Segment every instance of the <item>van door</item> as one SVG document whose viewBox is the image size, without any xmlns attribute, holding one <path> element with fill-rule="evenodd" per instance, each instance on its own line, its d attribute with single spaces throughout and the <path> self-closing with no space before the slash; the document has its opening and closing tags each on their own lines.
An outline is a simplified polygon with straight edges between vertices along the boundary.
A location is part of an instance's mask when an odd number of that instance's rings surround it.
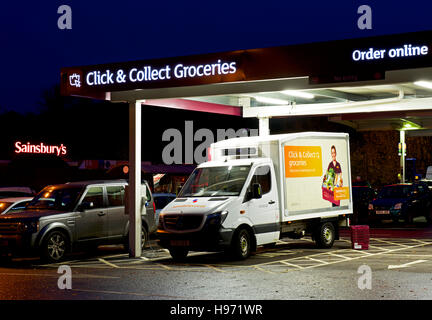
<svg viewBox="0 0 432 320">
<path fill-rule="evenodd" d="M 95 186 L 88 188 L 80 204 L 88 203 L 88 207 L 80 213 L 76 220 L 76 232 L 78 241 L 90 241 L 99 239 L 107 236 L 108 232 L 108 220 L 104 198 L 103 186 Z"/>
<path fill-rule="evenodd" d="M 125 232 L 128 220 L 128 215 L 125 214 L 125 188 L 122 184 L 117 186 L 106 186 L 108 205 L 107 204 L 108 227 L 108 236 L 111 238 L 122 238 Z"/>
<path fill-rule="evenodd" d="M 279 215 L 279 207 L 277 187 L 273 166 L 268 164 L 261 165 L 256 168 L 247 189 L 245 201 L 242 206 L 246 212 L 246 216 L 251 220 L 254 226 L 255 235 L 257 240 L 257 245 L 276 242 L 279 238 L 280 234 Z M 261 187 L 261 191 L 262 197 L 258 199 L 251 199 L 252 190 L 255 183 L 259 183 Z"/>
</svg>

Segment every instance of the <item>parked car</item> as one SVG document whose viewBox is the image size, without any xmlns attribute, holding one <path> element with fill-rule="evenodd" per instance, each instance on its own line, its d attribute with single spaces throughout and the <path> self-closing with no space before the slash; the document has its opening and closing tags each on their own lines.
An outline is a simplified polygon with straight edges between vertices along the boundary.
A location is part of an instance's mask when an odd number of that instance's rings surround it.
<svg viewBox="0 0 432 320">
<path fill-rule="evenodd" d="M 19 197 L 33 197 L 36 195 L 35 194 L 34 190 L 28 187 L 0 187 L 0 199 L 4 198 Z"/>
<path fill-rule="evenodd" d="M 170 193 L 154 193 L 153 196 L 156 209 L 156 221 L 160 220 L 159 219 L 159 215 L 161 210 L 176 198 L 176 194 Z"/>
<path fill-rule="evenodd" d="M 429 189 L 432 191 L 432 180 L 428 180 L 424 179 L 420 181 L 423 182 L 427 184 Z"/>
<path fill-rule="evenodd" d="M 0 214 L 5 214 L 14 212 L 25 209 L 26 205 L 34 198 L 32 197 L 16 197 L 12 198 L 4 198 L 0 199 Z"/>
<path fill-rule="evenodd" d="M 62 260 L 68 252 L 84 248 L 94 248 L 103 244 L 128 244 L 129 224 L 129 216 L 125 214 L 125 188 L 127 183 L 124 179 L 114 181 L 92 181 L 76 182 L 45 187 L 27 206 L 24 210 L 0 216 L 0 250 L 16 253 L 37 252 L 43 260 L 50 262 L 57 262 Z M 146 181 L 145 183 L 146 193 L 144 198 L 146 202 L 142 214 L 142 242 L 143 248 L 147 243 L 149 234 L 156 230 L 156 221 L 152 194 Z"/>
<path fill-rule="evenodd" d="M 369 204 L 369 216 L 372 218 L 381 220 L 386 219 L 391 219 L 395 222 L 398 222 L 400 218 L 404 219 L 406 223 L 412 223 L 414 217 L 421 216 L 425 216 L 428 222 L 432 222 L 432 200 L 428 185 L 420 181 L 421 182 L 400 184 L 388 185 L 382 188 L 378 194 L 377 199 L 373 201 Z"/>
<path fill-rule="evenodd" d="M 373 188 L 366 186 L 352 186 L 353 206 L 352 224 L 362 224 L 368 222 L 368 208 L 370 203 L 377 198 L 377 192 Z"/>
</svg>

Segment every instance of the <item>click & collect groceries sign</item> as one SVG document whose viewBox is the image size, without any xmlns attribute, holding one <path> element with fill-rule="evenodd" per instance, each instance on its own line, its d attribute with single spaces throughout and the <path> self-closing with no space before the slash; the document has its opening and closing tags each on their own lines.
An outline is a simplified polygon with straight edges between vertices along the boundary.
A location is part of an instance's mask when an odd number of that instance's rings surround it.
<svg viewBox="0 0 432 320">
<path fill-rule="evenodd" d="M 236 62 L 224 62 L 219 59 L 215 63 L 190 65 L 179 63 L 175 65 L 171 65 L 167 64 L 162 67 L 155 67 L 148 65 L 140 67 L 132 67 L 129 69 L 119 69 L 114 71 L 109 69 L 103 70 L 95 70 L 87 72 L 85 78 L 85 82 L 88 86 L 109 85 L 132 83 L 148 82 L 162 80 L 183 79 L 226 75 L 233 74 L 237 71 Z"/>
<path fill-rule="evenodd" d="M 285 158 L 285 173 L 287 178 L 304 177 L 314 177 L 322 175 L 322 152 L 320 146 L 285 146 L 284 150 Z"/>
</svg>

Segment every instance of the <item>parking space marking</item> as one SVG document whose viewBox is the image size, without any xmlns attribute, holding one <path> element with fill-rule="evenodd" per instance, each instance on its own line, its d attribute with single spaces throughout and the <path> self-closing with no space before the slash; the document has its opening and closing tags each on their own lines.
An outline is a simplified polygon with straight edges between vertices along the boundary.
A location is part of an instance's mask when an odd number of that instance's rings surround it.
<svg viewBox="0 0 432 320">
<path fill-rule="evenodd" d="M 332 256 L 333 256 L 341 258 L 348 260 L 350 260 L 350 259 L 349 257 L 334 253 L 335 252 L 329 252 L 328 254 Z"/>
<path fill-rule="evenodd" d="M 404 245 L 406 244 L 399 243 L 392 241 L 388 241 L 380 239 L 374 239 L 374 241 L 376 241 L 389 244 L 399 246 L 409 247 L 409 245 Z"/>
<path fill-rule="evenodd" d="M 166 295 L 156 294 L 151 294 L 132 292 L 111 291 L 107 290 L 97 290 L 83 289 L 79 289 L 73 288 L 75 289 L 71 289 L 71 291 L 75 291 L 91 293 L 106 294 L 128 295 L 147 297 L 154 297 L 176 299 L 183 299 L 181 300 L 189 299 L 193 299 L 189 297 L 177 296 Z"/>
<path fill-rule="evenodd" d="M 171 261 L 166 253 L 170 251 L 159 249 L 154 252 L 145 252 L 146 255 L 135 259 L 129 259 L 127 254 L 120 254 L 103 257 L 88 261 L 73 260 L 62 263 L 67 264 L 74 268 L 88 268 L 105 269 L 110 268 L 140 270 L 154 270 L 183 271 L 187 272 L 192 271 L 201 272 L 205 271 L 228 272 L 239 270 L 246 268 L 272 274 L 281 272 L 298 271 L 366 258 L 371 258 L 382 255 L 400 255 L 406 257 L 412 257 L 420 259 L 430 259 L 432 255 L 415 255 L 415 248 L 432 245 L 432 241 L 413 239 L 404 239 L 403 243 L 396 239 L 382 239 L 370 238 L 369 250 L 356 250 L 349 248 L 342 248 L 316 253 L 313 250 L 310 254 L 303 256 L 297 256 L 304 252 L 308 253 L 309 247 L 300 250 L 281 248 L 280 250 L 274 249 L 258 251 L 251 259 L 259 259 L 274 258 L 279 260 L 256 263 L 249 265 L 243 265 L 224 263 L 193 263 L 179 264 Z M 190 257 L 206 256 L 212 253 L 206 252 L 194 252 L 188 256 Z M 44 265 L 52 268 L 62 264 Z M 346 239 L 340 241 L 352 243 Z M 285 244 L 288 242 L 279 241 Z M 164 256 L 161 255 L 163 251 Z"/>
<path fill-rule="evenodd" d="M 207 267 L 217 271 L 220 272 L 225 272 L 225 271 L 219 268 L 218 268 L 215 266 L 209 264 L 205 264 L 206 267 L 207 265 Z"/>
<path fill-rule="evenodd" d="M 432 240 L 428 240 L 428 241 L 416 239 L 410 239 L 413 241 L 419 242 L 425 244 L 432 244 Z"/>
<path fill-rule="evenodd" d="M 280 261 L 280 263 L 281 263 L 288 266 L 294 267 L 300 269 L 305 269 L 301 266 L 290 263 L 286 261 Z"/>
<path fill-rule="evenodd" d="M 267 270 L 264 269 L 258 266 L 255 265 L 251 267 L 253 267 L 253 268 L 258 270 L 264 272 L 272 274 L 276 274 L 274 272 Z"/>
<path fill-rule="evenodd" d="M 405 268 L 415 264 L 426 262 L 429 260 L 417 260 L 415 261 L 414 261 L 400 265 L 390 265 L 389 264 L 388 269 L 390 269 Z"/>
<path fill-rule="evenodd" d="M 362 250 L 345 249 L 335 250 L 337 251 L 319 253 L 307 256 L 294 258 L 283 260 L 269 262 L 258 264 L 262 266 L 275 265 L 282 263 L 291 265 L 300 266 L 302 270 L 307 269 L 328 265 L 344 262 L 355 260 L 367 257 L 367 258 L 379 255 L 383 255 L 392 252 L 397 252 L 403 250 L 420 247 L 432 244 L 432 243 L 428 242 L 416 242 L 419 244 L 414 244 L 410 246 L 406 245 L 402 245 L 392 249 L 385 249 L 387 250 L 371 253 L 367 253 Z M 327 256 L 340 257 L 340 260 L 326 262 L 326 261 L 321 260 Z M 308 266 L 308 261 L 313 261 L 318 262 L 315 264 L 309 264 Z M 392 241 L 384 241 L 388 243 Z"/>
<path fill-rule="evenodd" d="M 25 276 L 32 276 L 39 277 L 37 276 L 44 277 L 51 277 L 58 278 L 60 274 L 50 274 L 30 273 L 0 273 L 0 276 L 20 276 L 18 277 Z M 112 276 L 97 275 L 87 274 L 82 274 L 76 273 L 72 275 L 75 279 L 82 278 L 90 278 L 111 279 L 120 279 L 120 277 Z"/>
<path fill-rule="evenodd" d="M 172 268 L 167 266 L 163 264 L 158 263 L 154 263 L 157 265 L 167 270 L 172 270 Z"/>
<path fill-rule="evenodd" d="M 313 258 L 309 257 L 308 259 L 314 261 L 324 264 L 328 264 L 329 262 Z"/>
<path fill-rule="evenodd" d="M 106 259 L 98 258 L 99 261 L 108 265 L 114 268 L 120 268 L 120 267 L 112 263 L 105 260 Z"/>
</svg>

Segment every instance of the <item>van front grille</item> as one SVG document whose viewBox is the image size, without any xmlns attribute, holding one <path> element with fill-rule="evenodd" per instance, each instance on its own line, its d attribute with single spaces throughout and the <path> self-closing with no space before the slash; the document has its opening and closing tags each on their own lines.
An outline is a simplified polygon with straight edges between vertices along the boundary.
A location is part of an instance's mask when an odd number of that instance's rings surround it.
<svg viewBox="0 0 432 320">
<path fill-rule="evenodd" d="M 182 231 L 189 231 L 196 230 L 200 228 L 203 221 L 204 215 L 201 214 L 187 215 L 168 214 L 163 217 L 165 227 L 167 230 Z"/>
</svg>

